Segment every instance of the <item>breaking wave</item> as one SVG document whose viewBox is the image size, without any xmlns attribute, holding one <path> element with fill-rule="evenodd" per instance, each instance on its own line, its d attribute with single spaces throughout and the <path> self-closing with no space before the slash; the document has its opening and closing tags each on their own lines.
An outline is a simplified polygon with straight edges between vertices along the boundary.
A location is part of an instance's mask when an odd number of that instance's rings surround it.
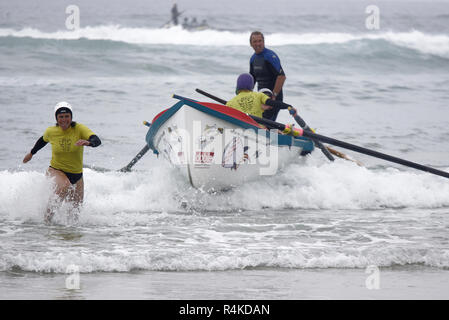
<svg viewBox="0 0 449 320">
<path fill-rule="evenodd" d="M 31 38 L 37 39 L 70 40 L 86 39 L 91 40 L 103 40 L 128 43 L 128 44 L 169 45 L 214 46 L 248 46 L 248 32 L 237 32 L 214 30 L 190 31 L 184 30 L 180 27 L 174 27 L 166 29 L 130 28 L 117 25 L 106 25 L 102 26 L 87 27 L 74 31 L 65 31 L 45 32 L 32 28 L 25 28 L 21 30 L 7 29 L 0 29 L 0 37 Z M 409 32 L 388 32 L 359 34 L 343 33 L 275 33 L 266 35 L 266 42 L 273 46 L 300 45 L 341 44 L 357 41 L 364 41 L 383 40 L 396 46 L 414 50 L 424 54 L 430 54 L 449 59 L 449 35 L 428 34 L 415 30 Z"/>
</svg>

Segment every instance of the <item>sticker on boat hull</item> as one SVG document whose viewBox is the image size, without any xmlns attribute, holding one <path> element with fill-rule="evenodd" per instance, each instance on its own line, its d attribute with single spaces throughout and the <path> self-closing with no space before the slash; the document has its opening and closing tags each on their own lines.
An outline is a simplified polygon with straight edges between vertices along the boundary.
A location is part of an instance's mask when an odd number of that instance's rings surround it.
<svg viewBox="0 0 449 320">
<path fill-rule="evenodd" d="M 230 168 L 231 170 L 235 170 L 243 163 L 249 161 L 248 151 L 249 147 L 243 145 L 242 139 L 239 137 L 233 137 L 231 141 L 227 144 L 223 152 L 222 167 L 226 168 Z"/>
</svg>

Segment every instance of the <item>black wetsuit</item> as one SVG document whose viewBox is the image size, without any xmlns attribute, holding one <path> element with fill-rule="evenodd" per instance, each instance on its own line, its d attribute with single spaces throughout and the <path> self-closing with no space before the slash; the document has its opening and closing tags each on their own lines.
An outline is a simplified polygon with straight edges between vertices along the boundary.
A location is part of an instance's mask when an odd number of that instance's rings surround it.
<svg viewBox="0 0 449 320">
<path fill-rule="evenodd" d="M 277 77 L 281 75 L 285 75 L 278 57 L 273 51 L 265 48 L 262 52 L 258 54 L 254 53 L 250 60 L 250 73 L 254 78 L 258 85 L 258 90 L 263 88 L 267 88 L 273 91 L 276 81 Z M 276 107 L 271 109 L 264 112 L 263 117 L 271 120 L 275 122 L 280 109 Z M 276 97 L 276 101 L 283 101 L 283 91 L 281 90 Z"/>
</svg>

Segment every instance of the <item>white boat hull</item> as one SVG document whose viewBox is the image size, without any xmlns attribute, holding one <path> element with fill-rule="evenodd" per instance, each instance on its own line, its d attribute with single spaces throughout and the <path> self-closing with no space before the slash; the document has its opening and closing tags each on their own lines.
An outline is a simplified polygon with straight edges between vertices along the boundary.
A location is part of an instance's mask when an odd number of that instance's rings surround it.
<svg viewBox="0 0 449 320">
<path fill-rule="evenodd" d="M 160 118 L 154 121 L 147 137 L 150 147 L 163 158 L 179 169 L 193 187 L 208 190 L 212 189 L 219 190 L 225 189 L 258 179 L 261 175 L 273 175 L 287 163 L 298 160 L 306 145 L 310 150 L 310 141 L 304 140 L 299 145 L 294 137 L 288 137 L 293 143 L 289 144 L 280 144 L 278 140 L 279 135 L 275 131 L 267 140 L 267 130 L 249 126 L 245 128 L 238 122 L 221 118 L 209 113 L 207 109 L 203 110 L 184 104 L 163 120 Z M 285 140 L 285 136 L 281 138 Z"/>
</svg>

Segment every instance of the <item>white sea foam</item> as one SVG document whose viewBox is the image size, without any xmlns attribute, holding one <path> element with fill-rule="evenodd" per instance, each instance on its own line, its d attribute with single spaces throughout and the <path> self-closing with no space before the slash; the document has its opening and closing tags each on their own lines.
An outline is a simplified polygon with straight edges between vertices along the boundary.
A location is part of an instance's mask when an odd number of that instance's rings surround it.
<svg viewBox="0 0 449 320">
<path fill-rule="evenodd" d="M 32 219 L 41 219 L 43 216 L 47 206 L 48 201 L 52 193 L 51 184 L 50 180 L 45 177 L 44 173 L 32 172 L 17 172 L 13 173 L 6 171 L 0 171 L 0 215 L 6 215 L 13 218 Z"/>
<path fill-rule="evenodd" d="M 388 248 L 376 249 L 366 252 L 362 252 L 358 250 L 330 250 L 312 251 L 302 248 L 296 248 L 285 250 L 273 248 L 269 248 L 256 252 L 250 252 L 237 249 L 230 251 L 214 251 L 204 252 L 192 250 L 181 250 L 165 249 L 167 253 L 156 250 L 140 250 L 140 252 L 121 250 L 106 251 L 102 250 L 97 252 L 73 248 L 66 252 L 23 252 L 16 254 L 4 254 L 0 262 L 0 271 L 8 270 L 14 266 L 26 271 L 65 273 L 68 265 L 77 265 L 81 273 L 102 272 L 127 272 L 133 270 L 184 271 L 206 270 L 210 271 L 265 267 L 263 268 L 294 268 L 298 269 L 319 268 L 365 268 L 370 265 L 382 267 L 417 264 L 425 265 L 431 267 L 445 268 L 449 267 L 449 254 L 448 250 L 426 249 L 412 249 Z"/>
<path fill-rule="evenodd" d="M 187 181 L 177 174 L 176 170 L 164 167 L 160 167 L 148 172 L 119 173 L 115 172 L 101 173 L 85 168 L 85 209 L 101 220 L 103 216 L 106 223 L 110 222 L 107 217 L 110 213 L 125 212 L 173 212 L 184 208 L 202 211 L 213 210 L 217 211 L 238 210 L 259 210 L 265 208 L 281 209 L 286 208 L 323 209 L 370 209 L 403 207 L 408 208 L 437 208 L 449 206 L 449 186 L 447 179 L 426 173 L 412 170 L 403 171 L 393 168 L 373 171 L 365 167 L 360 167 L 351 162 L 341 160 L 331 163 L 323 162 L 319 155 L 314 155 L 304 163 L 290 165 L 274 176 L 262 177 L 258 180 L 236 188 L 227 192 L 213 193 L 202 192 L 190 187 Z M 38 214 L 45 206 L 50 194 L 48 181 L 41 172 L 17 172 L 1 171 L 0 176 L 0 214 L 16 217 L 28 217 Z"/>
<path fill-rule="evenodd" d="M 248 46 L 248 32 L 237 32 L 214 30 L 190 31 L 184 30 L 180 27 L 176 27 L 165 29 L 136 28 L 122 27 L 118 25 L 104 25 L 92 27 L 88 26 L 75 31 L 68 31 L 64 30 L 53 32 L 45 32 L 32 28 L 25 28 L 20 30 L 8 29 L 0 29 L 0 37 L 27 37 L 39 39 L 72 40 L 83 38 L 91 40 L 108 40 L 136 44 L 181 45 L 206 46 Z M 275 33 L 266 35 L 266 42 L 271 46 L 300 45 L 341 44 L 353 41 L 368 40 L 384 40 L 401 47 L 412 49 L 425 54 L 430 54 L 449 58 L 449 36 L 444 34 L 428 34 L 415 30 L 407 32 L 388 32 L 360 34 L 342 33 Z"/>
<path fill-rule="evenodd" d="M 325 162 L 321 157 L 312 155 L 305 162 L 290 165 L 276 176 L 263 178 L 230 191 L 219 193 L 205 193 L 191 188 L 176 172 L 165 166 L 155 167 L 150 171 L 123 173 L 114 172 L 100 173 L 85 168 L 86 196 L 78 227 L 67 226 L 62 217 L 55 217 L 58 225 L 46 227 L 42 223 L 42 214 L 51 192 L 50 183 L 42 172 L 0 172 L 0 228 L 4 249 L 0 256 L 0 270 L 19 268 L 26 271 L 65 273 L 68 265 L 77 264 L 81 272 L 147 270 L 230 270 L 247 268 L 364 268 L 369 265 L 385 266 L 418 264 L 440 268 L 449 268 L 449 251 L 442 245 L 446 231 L 439 226 L 444 216 L 428 214 L 439 209 L 442 215 L 449 205 L 449 186 L 446 179 L 415 171 L 403 171 L 393 168 L 371 170 L 346 161 Z"/>
</svg>

